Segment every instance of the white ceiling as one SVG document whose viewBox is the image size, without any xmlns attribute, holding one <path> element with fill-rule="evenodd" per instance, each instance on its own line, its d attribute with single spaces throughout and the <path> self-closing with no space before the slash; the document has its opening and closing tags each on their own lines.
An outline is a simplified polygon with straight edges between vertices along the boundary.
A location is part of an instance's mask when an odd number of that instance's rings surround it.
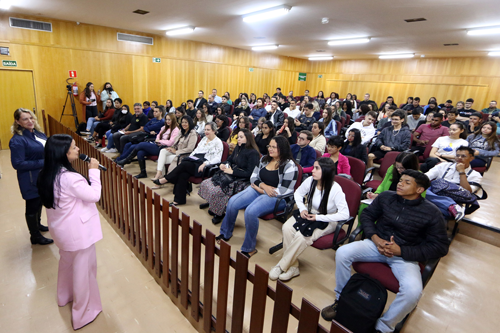
<svg viewBox="0 0 500 333">
<path fill-rule="evenodd" d="M 333 55 L 338 59 L 376 58 L 380 53 L 412 52 L 429 57 L 472 56 L 484 56 L 490 50 L 500 49 L 500 35 L 478 36 L 466 36 L 465 29 L 474 27 L 500 25 L 500 0 L 282 0 L 185 0 L 179 1 L 163 0 L 16 0 L 11 8 L 12 12 L 46 17 L 163 35 L 165 30 L 188 25 L 197 26 L 194 33 L 175 37 L 185 39 L 246 49 L 263 44 L 280 44 L 279 50 L 265 52 L 301 58 L 317 55 Z M 246 23 L 242 21 L 241 15 L 283 4 L 293 6 L 288 14 L 269 21 Z M 326 42 L 330 39 L 372 36 L 371 43 L 345 46 L 328 46 Z M 403 19 L 426 17 L 426 22 L 406 23 Z M 148 10 L 150 14 L 142 15 L 131 13 L 137 9 Z M 323 17 L 328 17 L 330 22 L 324 25 L 320 22 Z M 442 46 L 446 43 L 459 43 L 459 46 Z M 326 50 L 322 54 L 315 50 Z"/>
</svg>

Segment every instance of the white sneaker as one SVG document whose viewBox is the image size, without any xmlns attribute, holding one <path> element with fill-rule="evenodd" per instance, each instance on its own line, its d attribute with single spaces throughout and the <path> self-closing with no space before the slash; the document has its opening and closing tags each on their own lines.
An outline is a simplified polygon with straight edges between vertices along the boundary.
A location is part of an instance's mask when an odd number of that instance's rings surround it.
<svg viewBox="0 0 500 333">
<path fill-rule="evenodd" d="M 289 268 L 288 271 L 283 273 L 279 275 L 279 279 L 282 281 L 287 281 L 301 274 L 298 267 L 293 266 Z"/>
<path fill-rule="evenodd" d="M 273 267 L 269 273 L 269 278 L 273 281 L 277 280 L 279 277 L 283 272 L 279 265 L 275 265 L 277 266 Z"/>
<path fill-rule="evenodd" d="M 118 153 L 118 150 L 116 148 L 112 148 L 108 150 L 107 149 L 107 153 Z"/>
<path fill-rule="evenodd" d="M 459 206 L 461 205 L 456 204 L 455 206 L 456 212 L 457 210 L 457 216 L 456 214 L 455 219 L 457 222 L 464 218 L 465 212 L 465 207 Z"/>
<path fill-rule="evenodd" d="M 104 153 L 108 152 L 108 151 L 107 147 L 105 147 L 100 150 L 100 151 Z"/>
</svg>

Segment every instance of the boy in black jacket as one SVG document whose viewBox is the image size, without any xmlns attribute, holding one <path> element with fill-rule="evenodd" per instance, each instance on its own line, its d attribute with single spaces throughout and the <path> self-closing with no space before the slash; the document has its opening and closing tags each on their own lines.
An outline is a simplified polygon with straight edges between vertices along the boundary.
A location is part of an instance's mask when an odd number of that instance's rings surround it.
<svg viewBox="0 0 500 333">
<path fill-rule="evenodd" d="M 441 257 L 447 254 L 449 245 L 443 217 L 438 208 L 420 195 L 430 186 L 429 178 L 424 174 L 414 170 L 404 170 L 397 186 L 397 191 L 388 191 L 381 193 L 361 215 L 360 219 L 366 239 L 345 245 L 338 249 L 336 253 L 336 287 L 337 299 L 351 276 L 351 262 L 380 262 L 388 264 L 391 268 L 400 285 L 399 292 L 387 311 L 377 322 L 376 330 L 380 332 L 390 332 L 394 331 L 396 324 L 415 308 L 423 290 L 419 262 Z M 325 320 L 331 320 L 335 317 L 337 301 L 322 310 L 322 315 Z"/>
</svg>

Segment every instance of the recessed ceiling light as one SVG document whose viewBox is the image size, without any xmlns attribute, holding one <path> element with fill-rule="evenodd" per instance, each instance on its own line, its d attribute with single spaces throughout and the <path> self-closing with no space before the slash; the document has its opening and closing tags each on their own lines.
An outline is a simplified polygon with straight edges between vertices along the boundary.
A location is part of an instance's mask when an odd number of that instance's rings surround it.
<svg viewBox="0 0 500 333">
<path fill-rule="evenodd" d="M 138 9 L 134 11 L 133 12 L 133 13 L 140 14 L 140 15 L 144 15 L 149 13 L 149 11 L 141 10 L 142 9 Z"/>
<path fill-rule="evenodd" d="M 313 61 L 331 60 L 333 60 L 334 57 L 332 56 L 317 56 L 313 57 L 309 57 L 308 60 Z"/>
<path fill-rule="evenodd" d="M 276 44 L 272 44 L 270 45 L 264 45 L 256 46 L 252 47 L 252 50 L 254 51 L 271 50 L 276 49 L 280 46 Z"/>
<path fill-rule="evenodd" d="M 488 55 L 489 56 L 500 56 L 500 51 L 491 51 L 493 52 L 489 52 Z"/>
<path fill-rule="evenodd" d="M 277 16 L 281 16 L 287 14 L 290 10 L 293 7 L 286 5 L 282 5 L 274 7 L 273 7 L 263 10 L 243 15 L 242 17 L 244 22 L 254 22 L 269 19 L 273 19 L 277 17 Z"/>
<path fill-rule="evenodd" d="M 321 24 L 328 24 L 329 22 L 329 18 L 327 17 L 323 17 L 321 22 L 323 23 Z"/>
<path fill-rule="evenodd" d="M 183 34 L 192 33 L 195 29 L 195 27 L 191 26 L 186 26 L 188 27 L 184 27 L 173 29 L 166 31 L 166 35 L 171 36 Z"/>
<path fill-rule="evenodd" d="M 425 21 L 427 20 L 424 18 L 415 18 L 413 19 L 407 19 L 403 21 L 406 21 L 408 23 L 420 22 Z"/>
<path fill-rule="evenodd" d="M 7 10 L 9 10 L 12 5 L 14 1 L 15 0 L 0 0 L 0 9 Z"/>
<path fill-rule="evenodd" d="M 340 39 L 332 40 L 328 42 L 328 45 L 345 45 L 354 44 L 367 43 L 372 39 L 368 37 L 364 37 L 362 38 L 358 38 Z"/>
<path fill-rule="evenodd" d="M 480 35 L 499 34 L 500 32 L 500 26 L 492 26 L 488 27 L 485 27 L 470 29 L 467 30 L 467 34 L 470 35 Z"/>
<path fill-rule="evenodd" d="M 412 58 L 414 57 L 414 53 L 405 53 L 401 54 L 387 54 L 381 55 L 380 54 L 379 59 L 399 59 L 408 58 Z"/>
<path fill-rule="evenodd" d="M 423 58 L 426 56 L 424 55 L 419 56 L 422 58 Z"/>
</svg>

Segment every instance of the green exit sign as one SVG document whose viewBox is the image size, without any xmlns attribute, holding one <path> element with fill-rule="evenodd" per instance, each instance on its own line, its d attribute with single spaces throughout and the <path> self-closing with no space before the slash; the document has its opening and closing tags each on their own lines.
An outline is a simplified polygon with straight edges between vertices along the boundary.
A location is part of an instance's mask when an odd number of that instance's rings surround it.
<svg viewBox="0 0 500 333">
<path fill-rule="evenodd" d="M 153 59 L 153 63 L 161 63 L 161 58 L 153 58 L 152 61 Z"/>
<path fill-rule="evenodd" d="M 299 73 L 298 80 L 299 81 L 306 81 L 306 79 L 307 73 Z"/>
<path fill-rule="evenodd" d="M 6 60 L 2 60 L 2 65 L 5 67 L 17 67 L 17 61 Z"/>
<path fill-rule="evenodd" d="M 254 68 L 249 68 L 249 72 L 253 72 L 254 70 Z"/>
</svg>

